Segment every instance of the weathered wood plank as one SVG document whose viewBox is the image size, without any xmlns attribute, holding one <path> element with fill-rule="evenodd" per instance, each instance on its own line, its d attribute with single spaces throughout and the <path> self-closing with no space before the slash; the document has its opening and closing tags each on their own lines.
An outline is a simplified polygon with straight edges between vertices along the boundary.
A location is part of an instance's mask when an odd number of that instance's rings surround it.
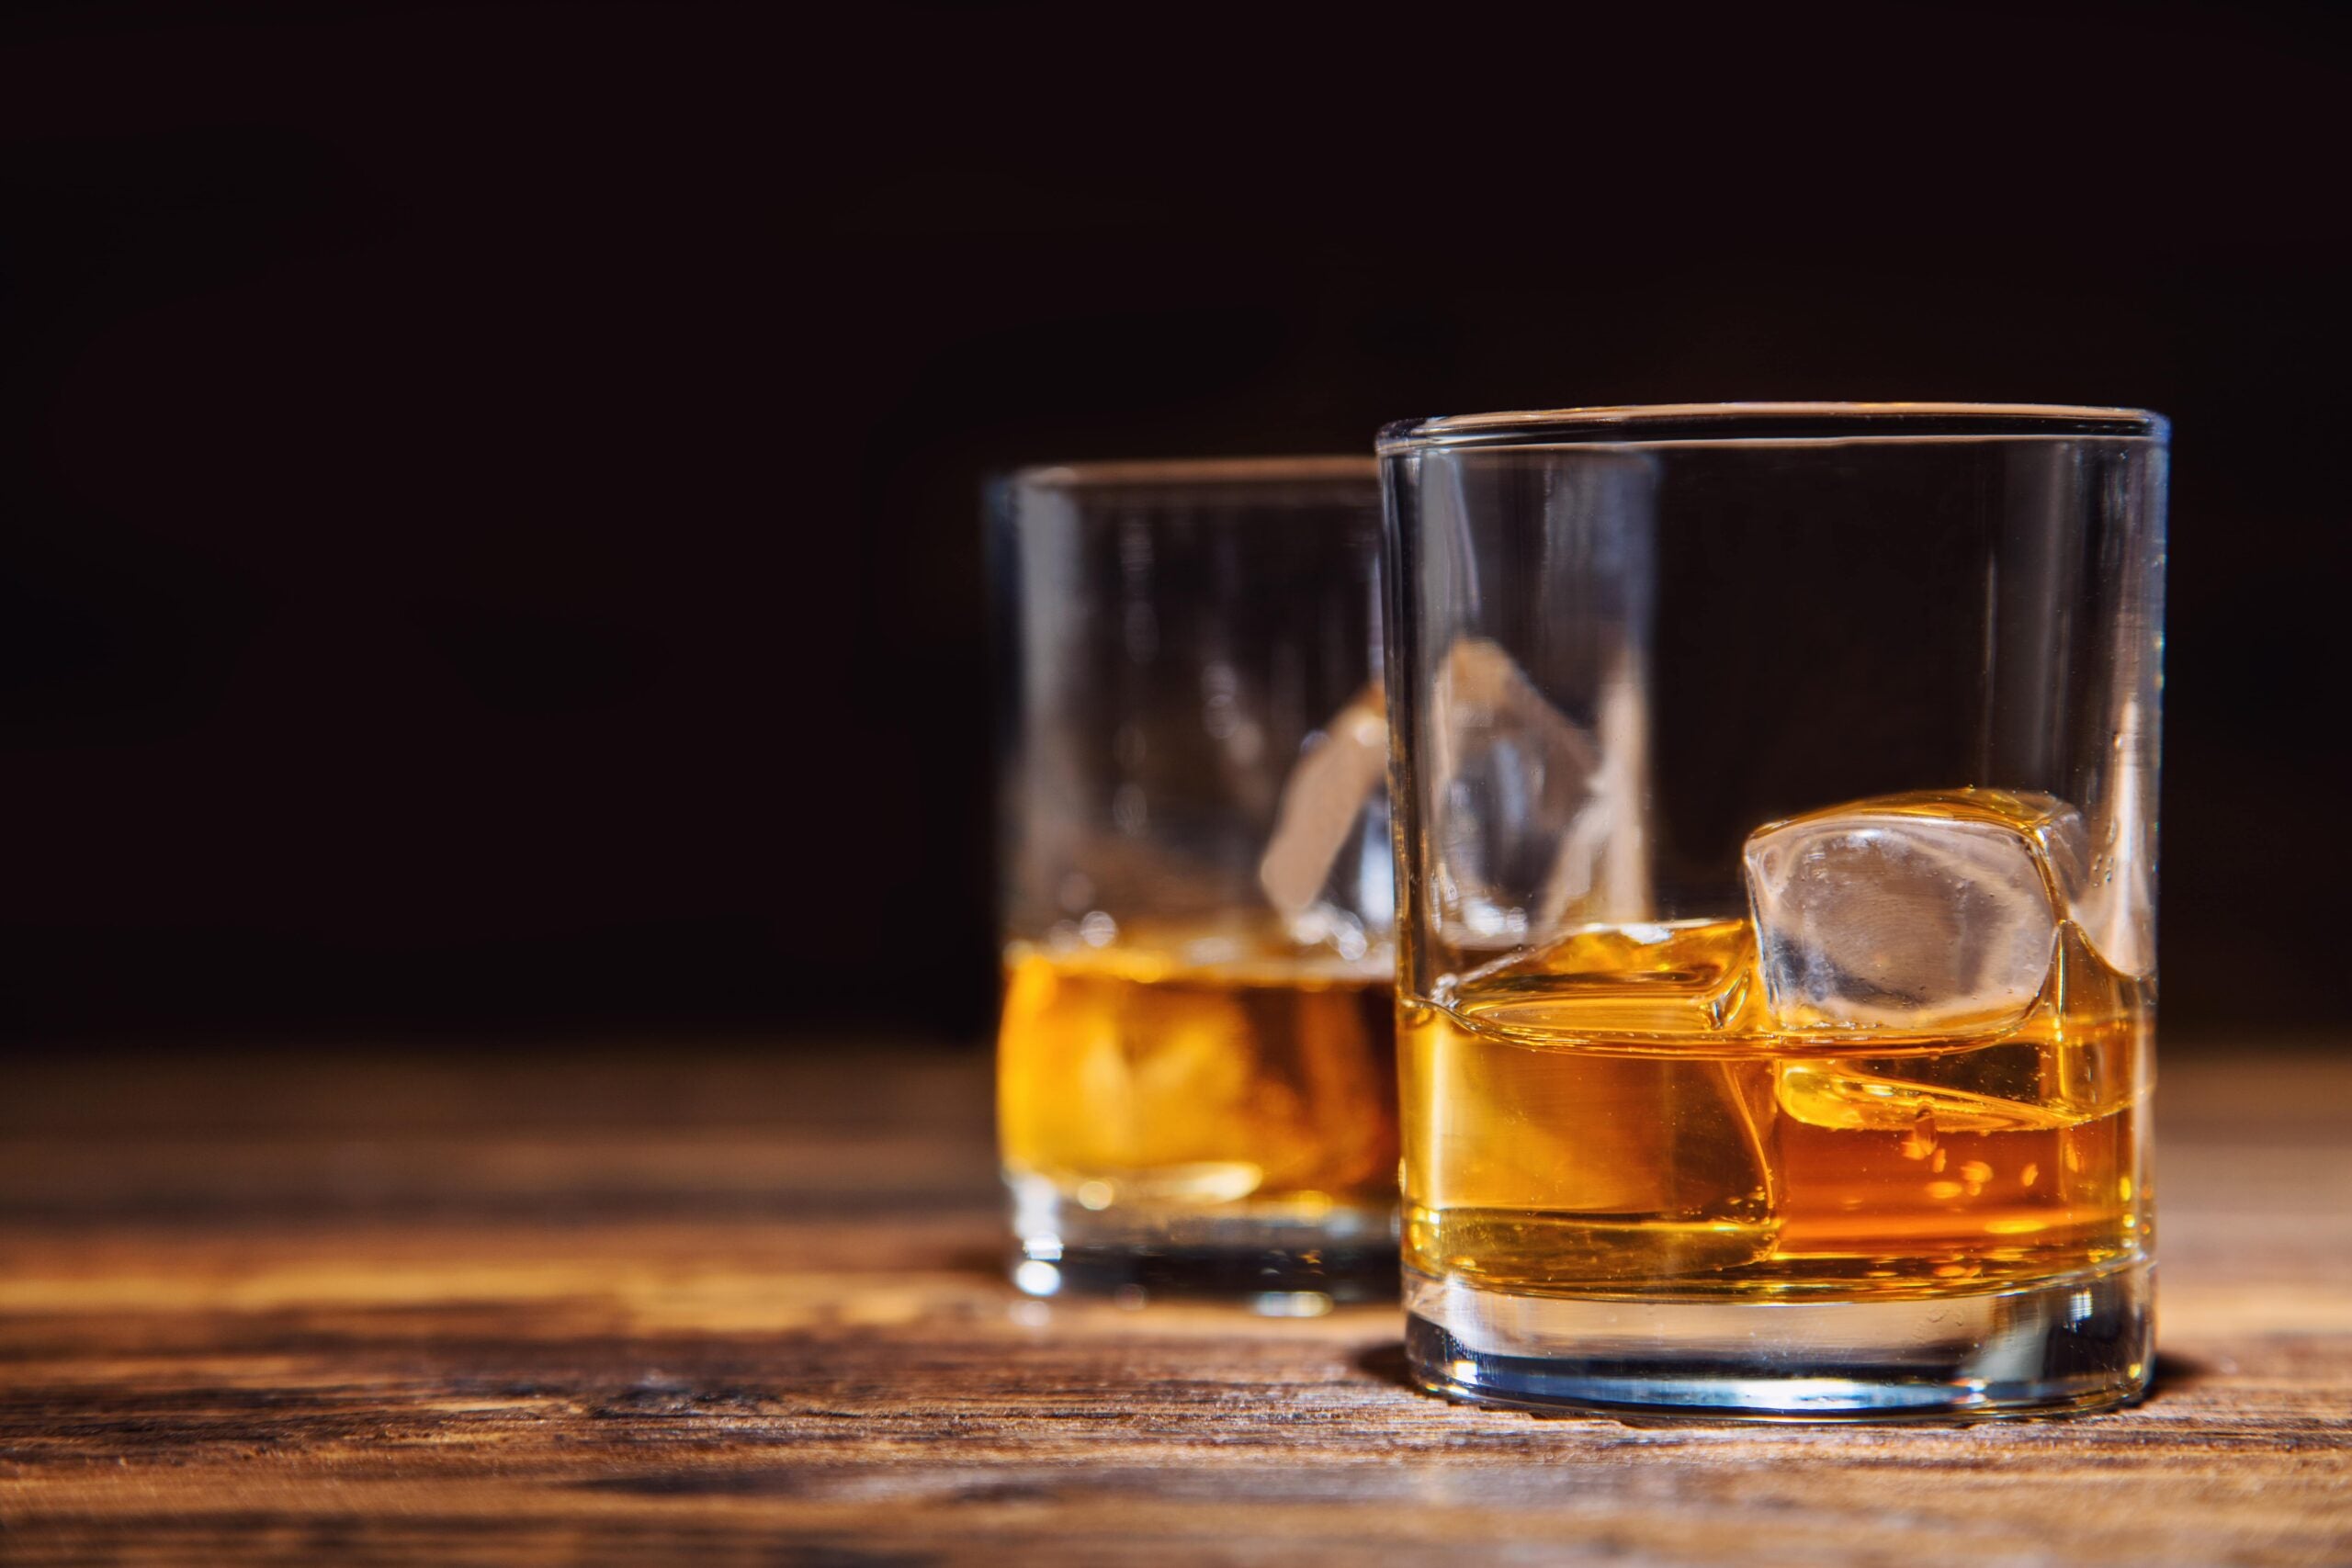
<svg viewBox="0 0 2352 1568">
<path fill-rule="evenodd" d="M 1476 1562 L 2331 1562 L 2352 1561 L 2352 1158 L 2342 1129 L 2352 1070 L 2329 1055 L 2168 1059 L 2160 1145 L 2165 1375 L 2155 1398 L 2120 1416 L 2002 1427 L 1865 1428 L 1625 1424 L 1454 1408 L 1401 1387 L 1393 1310 L 1272 1321 L 1211 1306 L 1026 1303 L 1000 1282 L 983 1063 L 944 1054 L 688 1057 L 604 1053 L 565 1060 L 100 1060 L 33 1070 L 0 1106 L 0 1562 L 629 1562 L 688 1554 L 717 1563 Z"/>
</svg>

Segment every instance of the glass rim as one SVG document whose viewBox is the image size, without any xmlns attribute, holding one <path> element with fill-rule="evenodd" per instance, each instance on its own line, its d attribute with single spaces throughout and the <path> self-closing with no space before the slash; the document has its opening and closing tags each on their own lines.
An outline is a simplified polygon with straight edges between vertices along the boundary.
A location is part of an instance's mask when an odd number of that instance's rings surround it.
<svg viewBox="0 0 2352 1568">
<path fill-rule="evenodd" d="M 1103 487 L 1190 486 L 1230 484 L 1272 484 L 1360 479 L 1367 483 L 1377 481 L 1378 459 L 1369 452 L 1358 455 L 1329 454 L 1262 457 L 1094 460 L 1035 465 L 1018 468 L 1006 477 L 1009 483 L 1023 488 L 1079 490 Z"/>
<path fill-rule="evenodd" d="M 2087 405 L 1964 402 L 1754 401 L 1579 407 L 1431 417 L 1394 422 L 1380 429 L 1375 448 L 1381 456 L 1463 447 L 1798 445 L 2097 437 L 2166 443 L 2170 427 L 2164 416 L 2146 410 Z"/>
</svg>

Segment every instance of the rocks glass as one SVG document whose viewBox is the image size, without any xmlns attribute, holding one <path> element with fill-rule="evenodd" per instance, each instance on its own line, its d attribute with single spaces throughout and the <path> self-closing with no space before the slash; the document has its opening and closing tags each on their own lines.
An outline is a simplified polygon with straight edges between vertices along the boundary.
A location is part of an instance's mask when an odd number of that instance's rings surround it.
<svg viewBox="0 0 2352 1568">
<path fill-rule="evenodd" d="M 1390 426 L 1378 444 L 1392 533 L 1388 693 L 1395 743 L 1408 1359 L 1424 1388 L 1494 1403 L 1813 1417 L 1986 1415 L 2111 1405 L 2136 1396 L 2151 1374 L 2151 1200 L 2148 1156 L 2166 425 L 2144 412 L 2043 406 L 1764 404 L 1561 411 L 1439 419 Z"/>
<path fill-rule="evenodd" d="M 1017 1238 L 1013 1279 L 1024 1291 L 1238 1293 L 1274 1312 L 1306 1312 L 1396 1289 L 1393 890 L 1381 693 L 1380 511 L 1374 459 L 1358 457 L 1080 465 L 1017 473 L 993 497 L 990 536 L 1003 653 L 1001 807 L 1005 996 L 998 1053 L 1001 1143 Z"/>
</svg>

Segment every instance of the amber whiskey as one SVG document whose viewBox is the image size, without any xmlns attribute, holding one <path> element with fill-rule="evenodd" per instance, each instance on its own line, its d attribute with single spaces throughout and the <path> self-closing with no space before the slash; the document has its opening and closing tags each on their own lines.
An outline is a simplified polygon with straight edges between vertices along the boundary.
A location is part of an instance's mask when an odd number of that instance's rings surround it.
<svg viewBox="0 0 2352 1568">
<path fill-rule="evenodd" d="M 1983 1293 L 2142 1259 L 2150 1239 L 2141 1108 L 2149 1089 L 2153 988 L 2100 951 L 2144 954 L 2149 941 L 2110 858 L 2074 808 L 2047 795 L 1969 788 L 1859 801 L 1758 828 L 1744 850 L 1749 917 L 1589 928 L 1448 980 L 1406 1017 L 1408 1264 L 1422 1272 L 1509 1293 L 1868 1300 Z"/>
<path fill-rule="evenodd" d="M 1104 1215 L 1283 1215 L 1306 1220 L 1340 1206 L 1363 1206 L 1385 1216 L 1395 1206 L 1397 1140 L 1393 985 L 1385 953 L 1353 960 L 1261 931 L 1142 930 L 1100 947 L 1016 945 L 1007 953 L 1005 999 L 999 1044 L 1000 1128 L 1007 1173 L 1015 1184 L 1046 1188 L 1065 1204 Z"/>
<path fill-rule="evenodd" d="M 1439 1003 L 1408 1008 L 1400 1034 L 1408 1101 L 1417 1111 L 1405 1137 L 1406 1257 L 1409 1269 L 1516 1294 L 1604 1295 L 1620 1292 L 1763 1300 L 1820 1295 L 1853 1300 L 1975 1292 L 2132 1258 L 2149 1245 L 2141 1105 L 2148 1089 L 2152 1004 L 2147 987 L 2108 965 L 2071 921 L 2061 922 L 2045 979 L 2022 1019 L 1973 1030 L 1920 1032 L 1775 1028 L 1766 1015 L 1751 923 L 1729 919 L 1592 930 L 1465 978 Z"/>
</svg>

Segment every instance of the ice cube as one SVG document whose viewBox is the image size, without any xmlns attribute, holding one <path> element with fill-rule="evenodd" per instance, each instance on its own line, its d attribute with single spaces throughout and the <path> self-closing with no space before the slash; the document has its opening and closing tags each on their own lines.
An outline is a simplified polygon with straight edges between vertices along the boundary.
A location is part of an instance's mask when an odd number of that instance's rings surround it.
<svg viewBox="0 0 2352 1568">
<path fill-rule="evenodd" d="M 1776 1091 L 1780 1111 L 1806 1124 L 1832 1130 L 1941 1134 L 1986 1133 L 2048 1130 L 2066 1127 L 2085 1118 L 2030 1100 L 1920 1081 L 1905 1074 L 1905 1061 L 1897 1057 L 1887 1073 L 1864 1071 L 1871 1062 L 1799 1059 L 1780 1065 Z"/>
<path fill-rule="evenodd" d="M 1440 1009 L 1408 1018 L 1400 1036 L 1407 1100 L 1434 1109 L 1407 1133 L 1417 1227 L 1431 1220 L 1464 1239 L 1482 1268 L 1569 1286 L 1709 1273 L 1768 1258 L 1780 1225 L 1771 1154 L 1773 1105 L 1770 1061 L 1730 1062 L 1685 1052 L 1646 1055 L 1501 1046 Z"/>
<path fill-rule="evenodd" d="M 1743 856 L 1767 1007 L 1776 1026 L 1794 1030 L 1874 1030 L 1917 1033 L 2001 1029 L 2021 1021 L 2043 988 L 2053 962 L 2061 919 L 2086 872 L 2085 835 L 2079 813 L 2051 795 L 1966 789 L 1896 795 L 1845 805 L 1759 828 L 1747 840 Z"/>
<path fill-rule="evenodd" d="M 1651 902 L 1643 828 L 1646 694 L 1636 666 L 1628 657 L 1615 659 L 1600 685 L 1594 729 L 1575 722 L 1552 704 L 1502 647 L 1489 639 L 1464 637 L 1451 647 L 1432 691 L 1438 808 L 1439 895 L 1449 935 L 1468 942 L 1535 940 L 1577 923 L 1647 919 Z"/>
<path fill-rule="evenodd" d="M 1267 1165 L 1314 1148 L 1308 1107 L 1292 1085 L 1260 1070 L 1260 1039 L 1245 992 L 1230 985 L 1184 983 L 1162 953 L 1117 947 L 1051 957 L 1033 953 L 1015 965 L 1009 982 L 1001 1048 L 1006 1061 L 1003 1126 L 1010 1162 L 1041 1175 L 1090 1209 L 1141 1200 L 1227 1201 L 1250 1195 L 1268 1178 Z"/>
<path fill-rule="evenodd" d="M 1361 693 L 1325 726 L 1322 738 L 1306 751 L 1283 784 L 1274 829 L 1259 866 L 1259 884 L 1272 906 L 1295 922 L 1312 914 L 1330 878 L 1335 862 L 1354 833 L 1366 807 L 1383 782 L 1388 758 L 1384 692 L 1376 682 Z"/>
<path fill-rule="evenodd" d="M 2110 747 L 2111 756 L 2103 797 L 2095 804 L 2091 834 L 2094 845 L 2083 885 L 2074 900 L 2074 916 L 2103 959 L 2121 974 L 2144 978 L 2154 975 L 2155 959 L 2154 839 L 2153 746 L 2144 735 L 2143 707 L 2136 697 L 2125 701 Z"/>
<path fill-rule="evenodd" d="M 1446 983 L 1458 1013 L 1521 1043 L 1544 1045 L 1566 1038 L 1648 1034 L 1681 1035 L 1732 1028 L 1747 1005 L 1754 965 L 1750 929 L 1744 919 L 1724 919 L 1589 927 Z"/>
<path fill-rule="evenodd" d="M 1538 931 L 1558 930 L 1571 919 L 1625 922 L 1647 919 L 1651 908 L 1645 824 L 1647 693 L 1630 658 L 1614 660 L 1598 700 L 1593 737 L 1599 752 L 1588 782 L 1589 795 L 1562 841 L 1540 907 Z"/>
</svg>

